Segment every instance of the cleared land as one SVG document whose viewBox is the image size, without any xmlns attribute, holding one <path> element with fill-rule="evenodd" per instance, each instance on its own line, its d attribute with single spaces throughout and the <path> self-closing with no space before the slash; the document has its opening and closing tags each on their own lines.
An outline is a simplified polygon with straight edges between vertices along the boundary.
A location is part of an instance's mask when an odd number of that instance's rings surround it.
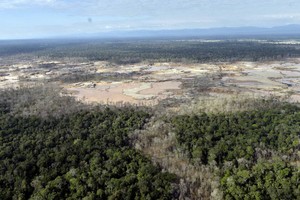
<svg viewBox="0 0 300 200">
<path fill-rule="evenodd" d="M 15 87 L 19 87 L 22 85 L 30 85 L 40 82 L 47 83 L 54 82 L 65 88 L 65 92 L 75 96 L 79 99 L 90 103 L 94 102 L 101 103 L 127 103 L 147 105 L 154 105 L 165 99 L 184 99 L 199 96 L 197 80 L 202 79 L 206 77 L 210 84 L 201 91 L 211 95 L 223 93 L 225 94 L 232 93 L 253 93 L 264 96 L 274 95 L 277 96 L 289 96 L 291 101 L 300 101 L 300 59 L 294 58 L 283 61 L 253 62 L 236 62 L 230 63 L 226 62 L 218 63 L 196 64 L 168 63 L 155 63 L 150 65 L 142 63 L 127 65 L 113 65 L 107 62 L 83 62 L 79 63 L 56 61 L 34 60 L 30 63 L 26 62 L 21 62 L 14 65 L 5 65 L 0 68 L 0 88 Z"/>
</svg>

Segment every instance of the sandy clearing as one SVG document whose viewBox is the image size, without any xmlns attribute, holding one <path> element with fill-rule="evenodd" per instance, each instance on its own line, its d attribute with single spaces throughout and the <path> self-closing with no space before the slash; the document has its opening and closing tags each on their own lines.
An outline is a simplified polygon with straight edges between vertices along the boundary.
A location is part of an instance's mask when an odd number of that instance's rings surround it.
<svg viewBox="0 0 300 200">
<path fill-rule="evenodd" d="M 294 94 L 293 98 L 297 99 L 299 94 L 300 74 L 300 59 L 288 59 L 290 60 L 263 62 L 225 62 L 200 64 L 194 63 L 185 64 L 183 63 L 156 63 L 152 66 L 147 63 L 141 63 L 130 65 L 122 65 L 118 66 L 107 62 L 90 62 L 53 61 L 49 62 L 45 61 L 35 60 L 31 62 L 22 62 L 9 66 L 1 66 L 0 72 L 3 74 L 9 74 L 9 76 L 0 77 L 0 88 L 15 87 L 20 84 L 29 84 L 30 81 L 35 82 L 41 81 L 48 78 L 58 77 L 64 74 L 72 75 L 97 72 L 104 73 L 126 73 L 139 72 L 135 76 L 119 82 L 108 82 L 110 81 L 97 82 L 89 81 L 70 85 L 62 84 L 62 86 L 73 92 L 75 97 L 91 102 L 111 102 L 115 103 L 120 101 L 133 103 L 158 101 L 168 97 L 172 97 L 172 94 L 181 94 L 175 97 L 185 97 L 188 91 L 184 88 L 180 88 L 181 80 L 188 79 L 193 79 L 202 76 L 210 76 L 215 77 L 216 84 L 216 90 L 230 93 L 227 90 L 235 89 L 242 92 L 251 91 L 265 93 L 274 93 L 282 95 L 289 94 Z M 57 66 L 50 71 L 40 67 L 40 63 L 45 64 L 54 62 Z M 96 87 L 92 88 L 94 82 Z"/>
<path fill-rule="evenodd" d="M 156 101 L 166 98 L 171 94 L 166 92 L 169 90 L 175 90 L 180 89 L 181 82 L 171 81 L 167 82 L 157 82 L 153 83 L 147 82 L 111 82 L 113 83 L 105 82 L 101 82 L 96 84 L 98 85 L 94 88 L 90 88 L 82 87 L 85 84 L 79 84 L 82 86 L 74 86 L 74 84 L 70 86 L 65 86 L 66 89 L 73 93 L 78 99 L 83 100 L 87 102 L 100 102 L 105 103 L 109 102 L 113 103 L 122 102 L 138 104 L 139 103 L 147 103 L 153 104 L 158 102 Z"/>
<path fill-rule="evenodd" d="M 300 79 L 300 71 L 280 71 L 280 74 L 284 75 L 282 76 L 291 77 L 299 77 Z"/>
<path fill-rule="evenodd" d="M 125 95 L 133 97 L 135 99 L 140 100 L 151 99 L 155 98 L 155 96 L 151 94 L 143 94 L 139 93 L 143 90 L 144 90 L 148 89 L 152 87 L 152 84 L 150 83 L 140 83 L 140 85 L 138 85 L 138 86 L 122 90 Z"/>
<path fill-rule="evenodd" d="M 164 71 L 167 70 L 171 68 L 170 66 L 150 66 L 148 67 L 143 71 L 150 72 Z"/>
<path fill-rule="evenodd" d="M 167 81 L 165 82 L 159 82 L 153 83 L 151 84 L 151 88 L 147 89 L 141 91 L 140 94 L 149 95 L 147 94 L 154 95 L 159 95 L 168 90 L 179 90 L 180 88 L 181 82 L 177 81 Z"/>
<path fill-rule="evenodd" d="M 95 88 L 90 88 L 72 87 L 67 90 L 71 91 L 75 92 L 74 96 L 75 96 L 81 100 L 83 100 L 89 102 L 94 102 L 107 103 L 111 102 L 113 103 L 122 102 L 126 102 L 137 103 L 134 98 L 123 94 L 123 89 L 130 86 L 127 85 L 115 84 L 110 85 L 106 85 L 98 86 Z"/>
<path fill-rule="evenodd" d="M 300 103 L 300 95 L 298 94 L 294 95 L 292 95 L 290 96 L 290 100 L 291 102 Z"/>
</svg>

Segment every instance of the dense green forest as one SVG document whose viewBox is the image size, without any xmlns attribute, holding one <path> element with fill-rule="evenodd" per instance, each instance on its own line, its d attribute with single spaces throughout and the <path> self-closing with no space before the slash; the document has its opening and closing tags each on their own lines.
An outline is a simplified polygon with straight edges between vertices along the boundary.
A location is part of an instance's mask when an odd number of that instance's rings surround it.
<svg viewBox="0 0 300 200">
<path fill-rule="evenodd" d="M 185 192 L 185 188 L 192 187 L 187 183 L 180 183 L 180 173 L 175 175 L 162 169 L 139 151 L 133 148 L 131 134 L 136 130 L 145 129 L 145 124 L 152 118 L 160 118 L 154 114 L 154 108 L 97 106 L 93 105 L 88 106 L 80 103 L 68 96 L 59 96 L 60 89 L 50 86 L 37 86 L 33 88 L 24 88 L 1 91 L 0 109 L 0 199 L 178 199 L 181 192 Z M 176 141 L 171 148 L 181 150 L 194 166 L 209 166 L 219 181 L 221 196 L 225 199 L 299 199 L 300 195 L 299 143 L 300 139 L 300 109 L 297 105 L 269 100 L 262 101 L 259 107 L 239 112 L 219 113 L 206 113 L 201 111 L 197 114 L 162 116 L 176 134 Z M 168 132 L 168 129 L 162 128 L 159 133 Z M 194 194 L 189 194 L 192 199 Z"/>
<path fill-rule="evenodd" d="M 146 110 L 129 107 L 119 108 L 95 107 L 91 110 L 84 109 L 80 111 L 66 112 L 59 115 L 49 115 L 42 117 L 36 114 L 25 115 L 14 110 L 8 98 L 1 98 L 0 115 L 0 199 L 7 199 L 170 199 L 175 195 L 172 184 L 177 182 L 175 175 L 167 173 L 162 173 L 160 169 L 152 164 L 150 160 L 134 149 L 130 145 L 128 134 L 136 129 L 141 129 L 151 115 Z M 6 96 L 13 96 L 18 90 L 5 92 Z"/>
<path fill-rule="evenodd" d="M 131 64 L 144 61 L 153 62 L 157 61 L 164 62 L 210 62 L 233 61 L 249 61 L 274 60 L 291 57 L 296 57 L 300 55 L 299 45 L 288 45 L 282 44 L 262 43 L 258 41 L 250 41 L 222 39 L 219 41 L 208 42 L 211 40 L 206 41 L 194 39 L 180 40 L 182 39 L 162 39 L 158 39 L 112 40 L 101 40 L 97 39 L 91 40 L 33 40 L 14 42 L 0 42 L 0 56 L 12 56 L 20 54 L 24 60 L 24 55 L 42 57 L 48 57 L 52 59 L 77 58 L 83 58 L 89 60 L 109 61 L 118 64 Z"/>
<path fill-rule="evenodd" d="M 201 113 L 192 116 L 186 115 L 174 117 L 172 120 L 178 143 L 183 150 L 194 165 L 216 165 L 218 168 L 217 172 L 221 178 L 221 184 L 224 194 L 225 199 L 300 199 L 300 170 L 296 163 L 299 162 L 300 120 L 300 110 L 299 106 L 282 103 L 282 104 L 266 108 L 240 112 L 221 114 L 211 114 Z"/>
<path fill-rule="evenodd" d="M 41 51 L 41 55 L 46 54 L 53 58 L 74 57 L 85 57 L 91 60 L 99 60 L 110 61 L 119 64 L 132 64 L 147 60 L 152 61 L 160 61 L 167 62 L 171 61 L 178 62 L 184 61 L 201 62 L 229 61 L 244 60 L 254 61 L 268 59 L 273 59 L 296 56 L 300 54 L 299 50 L 291 46 L 267 44 L 261 44 L 257 42 L 239 42 L 235 41 L 209 42 L 203 42 L 195 41 L 191 42 L 187 41 L 150 41 L 132 42 L 93 43 L 81 45 L 70 46 L 66 47 L 62 46 L 54 49 L 54 51 L 50 50 Z"/>
</svg>

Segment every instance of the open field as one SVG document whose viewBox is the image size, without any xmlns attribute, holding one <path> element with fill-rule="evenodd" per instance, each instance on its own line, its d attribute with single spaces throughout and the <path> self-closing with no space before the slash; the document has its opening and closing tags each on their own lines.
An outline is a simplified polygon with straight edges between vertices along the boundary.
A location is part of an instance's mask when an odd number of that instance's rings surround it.
<svg viewBox="0 0 300 200">
<path fill-rule="evenodd" d="M 251 94 L 262 96 L 289 96 L 291 101 L 299 101 L 300 53 L 299 39 L 247 39 L 243 38 L 232 40 L 218 39 L 193 39 L 121 40 L 117 41 L 103 40 L 85 40 L 55 41 L 39 40 L 35 41 L 5 42 L 0 44 L 0 88 L 28 86 L 38 83 L 46 84 L 54 83 L 64 88 L 64 93 L 72 95 L 85 102 L 92 103 L 126 103 L 142 105 L 158 105 L 161 101 L 165 104 L 169 102 L 181 103 L 190 101 L 204 95 L 216 96 L 240 93 Z"/>
<path fill-rule="evenodd" d="M 34 60 L 30 62 L 22 62 L 12 65 L 2 65 L 0 68 L 0 88 L 15 87 L 19 87 L 22 85 L 31 85 L 38 82 L 47 83 L 54 82 L 65 89 L 65 92 L 75 96 L 79 99 L 86 102 L 109 103 L 127 103 L 149 105 L 154 105 L 165 99 L 179 99 L 194 98 L 203 93 L 212 95 L 225 93 L 252 93 L 264 96 L 274 95 L 277 96 L 289 96 L 291 101 L 300 101 L 300 59 L 296 58 L 291 58 L 283 61 L 247 62 L 226 62 L 199 64 L 169 63 L 154 63 L 150 65 L 145 63 L 141 63 L 126 65 L 113 65 L 107 62 L 99 62 L 95 61 L 76 63 L 70 62 L 38 60 Z M 208 79 L 199 86 L 196 82 L 206 77 Z M 199 93 L 197 90 L 200 86 L 204 87 Z"/>
</svg>

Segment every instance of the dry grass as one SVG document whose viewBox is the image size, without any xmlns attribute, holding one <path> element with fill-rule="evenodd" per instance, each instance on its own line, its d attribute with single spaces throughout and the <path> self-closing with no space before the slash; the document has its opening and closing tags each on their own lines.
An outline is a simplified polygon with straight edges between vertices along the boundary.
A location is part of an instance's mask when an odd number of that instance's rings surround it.
<svg viewBox="0 0 300 200">
<path fill-rule="evenodd" d="M 171 125 L 159 119 L 152 119 L 145 130 L 136 132 L 131 136 L 133 144 L 136 148 L 152 159 L 153 163 L 157 164 L 165 171 L 176 174 L 181 179 L 178 187 L 180 194 L 179 199 L 222 199 L 222 193 L 219 187 L 219 180 L 213 173 L 217 169 L 213 166 L 195 166 L 187 159 L 183 152 L 179 149 L 176 141 L 175 134 L 172 130 Z"/>
<path fill-rule="evenodd" d="M 177 113 L 182 115 L 187 114 L 197 114 L 202 112 L 215 114 L 226 113 L 242 112 L 244 111 L 257 109 L 264 108 L 271 106 L 279 102 L 287 101 L 289 97 L 287 96 L 280 97 L 276 96 L 271 96 L 263 97 L 259 95 L 253 94 L 255 93 L 249 94 L 245 93 L 241 94 L 237 93 L 238 94 L 220 94 L 213 96 L 209 95 L 201 96 L 195 100 L 188 104 L 181 105 L 177 111 Z"/>
</svg>

